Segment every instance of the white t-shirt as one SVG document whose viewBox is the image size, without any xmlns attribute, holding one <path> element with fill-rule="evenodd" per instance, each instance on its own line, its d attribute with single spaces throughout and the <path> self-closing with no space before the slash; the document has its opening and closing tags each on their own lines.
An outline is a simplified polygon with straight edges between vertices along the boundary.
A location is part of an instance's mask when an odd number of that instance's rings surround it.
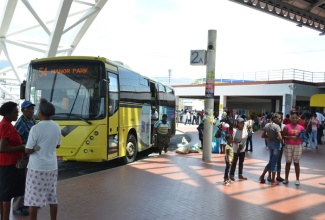
<svg viewBox="0 0 325 220">
<path fill-rule="evenodd" d="M 234 144 L 233 142 L 233 146 L 234 152 L 237 152 L 238 150 L 238 142 L 241 142 L 243 145 L 243 147 L 240 152 L 245 152 L 247 139 L 248 135 L 248 133 L 247 128 L 246 123 L 243 128 L 243 130 L 235 129 L 234 128 L 233 138 L 235 142 Z"/>
<path fill-rule="evenodd" d="M 31 154 L 29 158 L 29 162 L 27 168 L 38 171 L 50 171 L 58 169 L 56 153 L 56 145 L 60 145 L 61 139 L 61 131 L 59 125 L 51 120 L 43 120 L 38 123 L 31 128 L 26 146 L 26 148 L 31 149 L 36 145 L 40 146 L 40 151 L 35 151 Z"/>
</svg>

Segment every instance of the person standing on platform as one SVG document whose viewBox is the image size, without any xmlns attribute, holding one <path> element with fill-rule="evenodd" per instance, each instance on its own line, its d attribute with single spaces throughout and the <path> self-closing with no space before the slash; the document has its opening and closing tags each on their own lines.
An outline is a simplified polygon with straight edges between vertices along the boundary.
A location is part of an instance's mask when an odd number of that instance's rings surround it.
<svg viewBox="0 0 325 220">
<path fill-rule="evenodd" d="M 228 131 L 229 127 L 229 124 L 225 122 L 221 122 L 218 127 L 219 127 L 220 130 L 221 128 L 220 143 L 220 154 L 225 154 L 225 147 L 227 143 L 226 136 L 228 134 L 229 130 Z"/>
<path fill-rule="evenodd" d="M 202 120 L 197 128 L 200 142 L 201 142 L 201 146 L 200 149 L 203 149 L 203 142 L 204 128 L 204 120 Z"/>
<path fill-rule="evenodd" d="M 34 112 L 34 107 L 35 105 L 29 101 L 27 101 L 27 100 L 23 102 L 21 106 L 21 110 L 23 114 L 19 117 L 14 126 L 18 132 L 22 140 L 23 144 L 27 144 L 28 137 L 30 130 L 36 123 L 35 119 L 33 118 Z M 21 197 L 15 197 L 13 200 L 13 214 L 18 215 L 25 216 L 29 215 L 28 208 L 29 207 L 24 206 L 24 196 L 19 196 Z"/>
<path fill-rule="evenodd" d="M 283 138 L 282 138 L 280 151 L 279 152 L 277 166 L 276 179 L 278 182 L 282 182 L 284 180 L 281 176 L 281 166 L 283 151 L 285 145 L 284 140 Z M 281 118 L 280 117 L 280 121 L 277 120 L 273 123 L 277 123 L 280 127 L 281 129 L 281 133 L 282 137 L 284 135 L 282 133 L 285 125 L 282 123 L 283 119 L 283 112 L 280 111 L 276 113 L 279 114 Z M 269 172 L 267 180 L 270 182 L 272 181 L 271 174 L 271 172 Z"/>
<path fill-rule="evenodd" d="M 231 180 L 229 178 L 229 172 L 231 165 L 232 167 L 233 156 L 234 158 L 234 153 L 232 145 L 232 136 L 229 134 L 226 135 L 227 144 L 225 148 L 225 160 L 226 166 L 224 176 L 224 185 L 230 186 Z"/>
<path fill-rule="evenodd" d="M 162 119 L 158 121 L 154 124 L 154 132 L 157 133 L 157 145 L 159 154 L 160 156 L 163 149 L 165 153 L 167 153 L 167 149 L 169 146 L 171 134 L 170 133 L 171 126 L 170 125 L 168 121 L 167 123 L 167 114 L 163 114 L 162 117 Z"/>
<path fill-rule="evenodd" d="M 237 121 L 237 126 L 238 126 L 233 135 L 233 136 L 234 157 L 230 172 L 230 180 L 235 181 L 234 175 L 236 168 L 237 162 L 239 159 L 239 163 L 238 176 L 239 180 L 248 180 L 246 179 L 248 178 L 243 175 L 243 165 L 245 157 L 245 153 L 246 143 L 248 135 L 247 128 L 246 126 L 243 118 L 238 118 Z"/>
<path fill-rule="evenodd" d="M 57 217 L 58 204 L 57 197 L 57 188 L 58 166 L 56 154 L 56 149 L 60 147 L 61 137 L 61 130 L 58 124 L 51 120 L 51 116 L 55 115 L 55 108 L 53 104 L 42 98 L 39 105 L 38 116 L 40 122 L 32 127 L 27 142 L 25 152 L 30 155 L 29 159 L 25 190 L 25 194 L 24 205 L 29 206 L 29 210 L 30 220 L 37 220 L 37 215 L 38 207 L 45 207 L 48 203 L 50 206 L 50 219 L 55 220 Z"/>
<path fill-rule="evenodd" d="M 186 110 L 186 114 L 185 125 L 188 123 L 190 126 L 191 122 L 191 114 L 189 110 Z"/>
<path fill-rule="evenodd" d="M 197 113 L 195 108 L 194 111 L 192 113 L 192 119 L 193 117 L 192 121 L 192 125 L 194 125 L 194 123 L 197 124 Z"/>
<path fill-rule="evenodd" d="M 18 104 L 10 101 L 3 104 L 0 108 L 0 115 L 4 116 L 0 123 L 0 198 L 1 220 L 9 220 L 11 206 L 11 202 L 12 198 L 22 196 L 24 195 L 24 188 L 26 175 L 25 173 L 25 169 L 18 169 L 15 164 L 24 156 L 25 145 L 22 144 L 22 140 L 17 131 L 12 124 L 12 122 L 17 120 L 18 116 Z"/>
<path fill-rule="evenodd" d="M 252 127 L 249 125 L 248 124 L 247 129 L 248 135 L 246 143 L 246 151 L 250 151 L 251 152 L 253 151 L 253 147 L 252 138 L 254 132 L 253 131 Z M 250 149 L 249 147 L 250 145 Z"/>
<path fill-rule="evenodd" d="M 295 184 L 300 186 L 300 179 L 299 181 L 300 173 L 300 164 L 299 164 L 302 153 L 302 149 L 301 145 L 302 141 L 299 137 L 299 133 L 304 131 L 304 128 L 300 125 L 298 123 L 298 115 L 297 111 L 293 110 L 291 112 L 291 122 L 292 123 L 285 125 L 283 132 L 283 138 L 285 139 L 285 143 L 284 152 L 286 160 L 285 173 L 285 179 L 282 184 L 287 184 L 289 183 L 288 178 L 292 161 L 294 162 L 295 171 L 296 175 L 296 180 Z"/>
<path fill-rule="evenodd" d="M 323 123 L 325 122 L 325 118 L 323 114 L 321 113 L 320 112 L 319 108 L 316 108 L 316 117 L 319 122 L 319 126 L 317 130 L 317 142 L 320 144 L 322 144 L 322 140 L 321 139 L 323 135 L 323 128 L 324 130 Z"/>
<path fill-rule="evenodd" d="M 284 120 L 283 119 L 283 123 L 284 125 L 289 124 L 291 123 L 290 116 L 290 114 L 286 114 L 286 116 Z"/>
<path fill-rule="evenodd" d="M 268 140 L 268 146 L 270 155 L 268 164 L 265 167 L 259 179 L 260 183 L 265 183 L 265 181 L 264 177 L 267 172 L 271 172 L 271 179 L 270 181 L 273 187 L 274 186 L 279 185 L 279 181 L 275 180 L 275 175 L 277 170 L 277 166 L 279 154 L 280 151 L 282 138 L 281 133 L 281 129 L 279 125 L 281 121 L 281 115 L 277 113 L 276 113 L 272 115 L 272 119 L 271 122 L 267 123 L 264 127 L 261 138 L 267 138 Z"/>
<path fill-rule="evenodd" d="M 315 149 L 318 149 L 318 142 L 317 137 L 318 129 L 320 125 L 320 123 L 317 117 L 316 113 L 315 112 L 309 121 L 307 125 L 307 127 L 311 127 L 310 133 L 308 134 L 309 136 L 309 148 L 312 149 L 313 149 L 313 139 L 315 144 Z"/>
</svg>

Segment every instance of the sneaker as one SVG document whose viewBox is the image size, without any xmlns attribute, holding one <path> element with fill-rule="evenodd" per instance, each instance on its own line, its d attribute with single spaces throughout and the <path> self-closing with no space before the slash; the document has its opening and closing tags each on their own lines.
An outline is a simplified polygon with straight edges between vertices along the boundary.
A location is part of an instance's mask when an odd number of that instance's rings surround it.
<svg viewBox="0 0 325 220">
<path fill-rule="evenodd" d="M 272 182 L 272 180 L 270 176 L 268 176 L 267 179 L 268 182 Z"/>
<path fill-rule="evenodd" d="M 26 210 L 22 208 L 15 210 L 13 210 L 13 214 L 15 215 L 24 216 L 28 216 L 29 214 L 30 213 Z"/>
<path fill-rule="evenodd" d="M 295 185 L 299 186 L 300 185 L 300 181 L 298 180 L 296 180 Z"/>
<path fill-rule="evenodd" d="M 230 178 L 228 178 L 232 181 L 236 181 L 235 180 L 234 176 L 230 176 Z"/>
<path fill-rule="evenodd" d="M 247 177 L 243 176 L 244 175 L 239 175 L 239 180 L 247 180 Z"/>
<path fill-rule="evenodd" d="M 226 186 L 230 186 L 230 183 L 227 181 L 225 181 L 224 184 Z"/>
<path fill-rule="evenodd" d="M 280 182 L 283 182 L 285 180 L 283 178 L 279 177 L 277 177 L 276 180 Z"/>
<path fill-rule="evenodd" d="M 282 183 L 284 184 L 288 184 L 289 183 L 288 179 L 284 179 Z"/>
</svg>

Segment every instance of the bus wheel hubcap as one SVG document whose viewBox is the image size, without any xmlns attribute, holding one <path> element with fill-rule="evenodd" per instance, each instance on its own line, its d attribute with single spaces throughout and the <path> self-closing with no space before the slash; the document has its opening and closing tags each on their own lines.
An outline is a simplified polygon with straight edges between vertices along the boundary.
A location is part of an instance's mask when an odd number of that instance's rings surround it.
<svg viewBox="0 0 325 220">
<path fill-rule="evenodd" d="M 126 148 L 127 152 L 127 154 L 130 158 L 134 153 L 134 145 L 132 143 L 128 143 Z"/>
</svg>

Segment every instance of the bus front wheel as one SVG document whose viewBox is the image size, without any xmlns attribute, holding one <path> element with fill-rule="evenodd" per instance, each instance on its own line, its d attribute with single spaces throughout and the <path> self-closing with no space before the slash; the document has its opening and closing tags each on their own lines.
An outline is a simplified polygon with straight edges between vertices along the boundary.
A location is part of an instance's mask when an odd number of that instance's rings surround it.
<svg viewBox="0 0 325 220">
<path fill-rule="evenodd" d="M 129 163 L 133 163 L 131 162 L 135 161 L 137 154 L 137 142 L 135 137 L 133 136 L 135 135 L 130 134 L 128 137 L 126 147 L 126 156 L 124 158 L 124 162 L 125 164 Z"/>
</svg>

